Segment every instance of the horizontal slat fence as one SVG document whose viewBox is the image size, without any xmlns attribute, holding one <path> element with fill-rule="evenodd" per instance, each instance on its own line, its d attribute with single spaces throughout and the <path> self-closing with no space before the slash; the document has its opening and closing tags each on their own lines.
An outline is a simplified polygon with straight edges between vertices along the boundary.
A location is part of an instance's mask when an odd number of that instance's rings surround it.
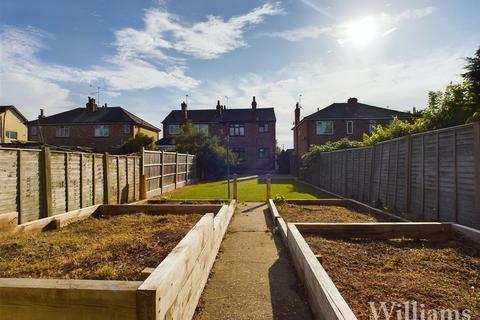
<svg viewBox="0 0 480 320">
<path fill-rule="evenodd" d="M 382 142 L 370 147 L 325 152 L 308 168 L 303 167 L 299 177 L 309 182 L 346 197 L 373 204 L 400 213 L 404 213 L 414 219 L 453 222 L 480 229 L 480 122 L 418 134 Z"/>
<path fill-rule="evenodd" d="M 47 147 L 41 150 L 35 149 L 0 148 L 0 213 L 18 212 L 18 220 L 19 224 L 98 204 L 115 204 L 126 203 L 140 200 L 141 174 L 145 174 L 147 178 L 148 191 L 162 190 L 165 192 L 182 186 L 195 178 L 194 161 L 194 156 L 185 154 L 162 152 L 145 151 L 140 155 L 117 155 L 54 151 Z"/>
<path fill-rule="evenodd" d="M 147 195 L 156 195 L 170 191 L 183 186 L 186 184 L 195 180 L 196 176 L 194 160 L 194 155 L 161 151 L 150 151 L 142 150 L 143 168 L 143 174 L 145 175 L 147 183 Z"/>
</svg>

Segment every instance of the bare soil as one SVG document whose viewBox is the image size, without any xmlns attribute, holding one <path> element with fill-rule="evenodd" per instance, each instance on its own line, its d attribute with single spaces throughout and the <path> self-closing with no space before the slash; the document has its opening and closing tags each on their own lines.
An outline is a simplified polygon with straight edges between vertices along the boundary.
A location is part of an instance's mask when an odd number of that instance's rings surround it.
<svg viewBox="0 0 480 320">
<path fill-rule="evenodd" d="M 121 280 L 141 280 L 141 271 L 147 267 L 157 267 L 161 262 L 196 223 L 201 218 L 201 214 L 183 214 L 147 215 L 141 213 L 106 217 L 90 218 L 73 224 L 61 229 L 39 233 L 30 233 L 0 236 L 0 277 L 84 279 Z"/>
<path fill-rule="evenodd" d="M 376 240 L 342 239 L 327 238 L 317 235 L 305 235 L 305 239 L 315 253 L 322 256 L 322 264 L 358 319 L 373 319 L 369 301 L 376 301 L 378 310 L 380 301 L 403 303 L 407 301 L 415 301 L 424 305 L 424 310 L 435 309 L 448 309 L 459 310 L 460 314 L 466 309 L 470 310 L 471 319 L 480 319 L 480 249 L 467 242 L 454 240 L 445 242 L 436 241 L 392 240 L 380 241 Z M 420 319 L 419 314 L 414 318 L 412 310 L 410 310 L 410 317 L 403 316 L 401 319 Z"/>
<path fill-rule="evenodd" d="M 390 218 L 382 215 L 356 210 L 347 206 L 323 205 L 305 205 L 283 204 L 277 207 L 281 217 L 288 223 L 303 222 L 332 223 L 351 223 L 374 222 L 381 222 L 394 221 Z"/>
</svg>

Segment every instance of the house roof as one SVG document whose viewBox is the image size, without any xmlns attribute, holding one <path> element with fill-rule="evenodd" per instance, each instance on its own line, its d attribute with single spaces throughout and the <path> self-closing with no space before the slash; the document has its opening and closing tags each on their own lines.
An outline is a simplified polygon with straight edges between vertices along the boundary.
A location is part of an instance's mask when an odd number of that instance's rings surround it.
<svg viewBox="0 0 480 320">
<path fill-rule="evenodd" d="M 22 120 L 25 125 L 28 121 L 15 107 L 16 106 L 11 105 L 7 105 L 5 106 L 0 106 L 0 113 L 3 113 L 7 111 L 7 110 L 11 110 L 13 112 Z"/>
<path fill-rule="evenodd" d="M 411 118 L 414 116 L 409 113 L 374 106 L 356 102 L 345 103 L 334 103 L 314 113 L 304 117 L 304 119 L 313 120 L 336 119 L 382 119 L 395 117 L 404 118 Z"/>
<path fill-rule="evenodd" d="M 226 122 L 247 122 L 252 120 L 252 115 L 253 109 L 249 108 L 244 108 L 242 109 L 223 109 L 221 113 L 215 109 L 196 109 L 187 111 L 187 118 L 191 121 L 197 123 Z M 256 121 L 276 121 L 274 108 L 256 108 Z M 172 110 L 162 122 L 163 123 L 181 123 L 183 119 L 181 110 Z"/>
<path fill-rule="evenodd" d="M 31 124 L 37 124 L 39 123 L 43 125 L 64 124 L 84 124 L 107 123 L 132 123 L 154 131 L 160 131 L 160 129 L 126 110 L 121 107 L 100 107 L 102 108 L 97 108 L 95 112 L 91 112 L 85 108 L 78 108 L 67 111 L 28 122 Z"/>
</svg>

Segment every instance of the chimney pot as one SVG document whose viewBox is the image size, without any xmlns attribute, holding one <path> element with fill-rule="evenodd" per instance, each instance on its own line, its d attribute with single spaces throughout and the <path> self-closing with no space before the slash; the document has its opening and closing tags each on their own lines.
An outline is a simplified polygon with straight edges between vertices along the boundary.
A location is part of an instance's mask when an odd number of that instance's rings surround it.
<svg viewBox="0 0 480 320">
<path fill-rule="evenodd" d="M 358 99 L 354 97 L 352 97 L 348 99 L 347 103 L 351 104 L 355 104 L 358 103 Z"/>
<path fill-rule="evenodd" d="M 40 109 L 40 115 L 38 116 L 39 120 L 41 118 L 45 118 L 44 111 L 44 109 Z"/>
<path fill-rule="evenodd" d="M 257 105 L 257 103 L 255 99 L 255 96 L 253 96 L 253 99 L 251 104 L 252 108 L 252 109 L 256 109 Z"/>
<path fill-rule="evenodd" d="M 88 97 L 88 101 L 86 105 L 86 109 L 91 112 L 95 112 L 97 109 L 97 105 L 95 101 L 96 100 L 90 97 Z"/>
<path fill-rule="evenodd" d="M 182 120 L 183 122 L 187 122 L 188 118 L 187 111 L 187 104 L 186 102 L 182 102 L 181 104 Z"/>
<path fill-rule="evenodd" d="M 300 109 L 299 102 L 296 103 L 295 112 L 295 123 L 294 121 L 295 127 L 300 121 Z"/>
</svg>

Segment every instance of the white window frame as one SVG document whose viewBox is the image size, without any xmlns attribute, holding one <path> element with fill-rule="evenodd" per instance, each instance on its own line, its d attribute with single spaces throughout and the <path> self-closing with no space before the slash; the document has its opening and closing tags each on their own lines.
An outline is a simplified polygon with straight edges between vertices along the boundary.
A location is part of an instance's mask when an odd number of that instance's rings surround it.
<svg viewBox="0 0 480 320">
<path fill-rule="evenodd" d="M 18 132 L 14 131 L 6 131 L 6 138 L 13 140 L 17 140 L 18 138 Z M 14 134 L 14 137 L 11 135 Z"/>
<path fill-rule="evenodd" d="M 319 135 L 333 135 L 334 133 L 334 122 L 332 121 L 316 121 L 316 134 Z M 325 131 L 323 132 L 319 132 L 319 124 L 321 124 L 322 123 L 327 123 L 331 124 L 331 128 L 330 132 Z"/>
<path fill-rule="evenodd" d="M 56 137 L 61 138 L 66 138 L 70 137 L 70 127 L 66 126 L 56 127 Z"/>
<path fill-rule="evenodd" d="M 346 134 L 352 135 L 354 131 L 354 126 L 352 125 L 354 125 L 353 121 L 349 120 L 350 121 L 346 121 Z M 351 126 L 351 130 L 349 130 L 349 123 Z"/>
<path fill-rule="evenodd" d="M 375 132 L 375 127 L 377 126 L 377 122 L 374 120 L 370 120 L 369 123 L 369 133 L 371 134 Z"/>
<path fill-rule="evenodd" d="M 109 127 L 106 125 L 96 125 L 94 131 L 94 136 L 97 137 L 108 137 L 109 135 Z"/>
<path fill-rule="evenodd" d="M 172 135 L 178 135 L 180 132 L 180 125 L 176 124 L 171 124 L 168 126 L 169 134 Z"/>
<path fill-rule="evenodd" d="M 208 135 L 209 127 L 208 129 L 208 124 L 202 124 L 198 123 L 200 124 L 193 124 L 193 127 L 194 129 L 204 133 Z"/>
<path fill-rule="evenodd" d="M 229 125 L 229 136 L 245 136 L 245 124 L 243 123 L 235 123 Z"/>
</svg>

